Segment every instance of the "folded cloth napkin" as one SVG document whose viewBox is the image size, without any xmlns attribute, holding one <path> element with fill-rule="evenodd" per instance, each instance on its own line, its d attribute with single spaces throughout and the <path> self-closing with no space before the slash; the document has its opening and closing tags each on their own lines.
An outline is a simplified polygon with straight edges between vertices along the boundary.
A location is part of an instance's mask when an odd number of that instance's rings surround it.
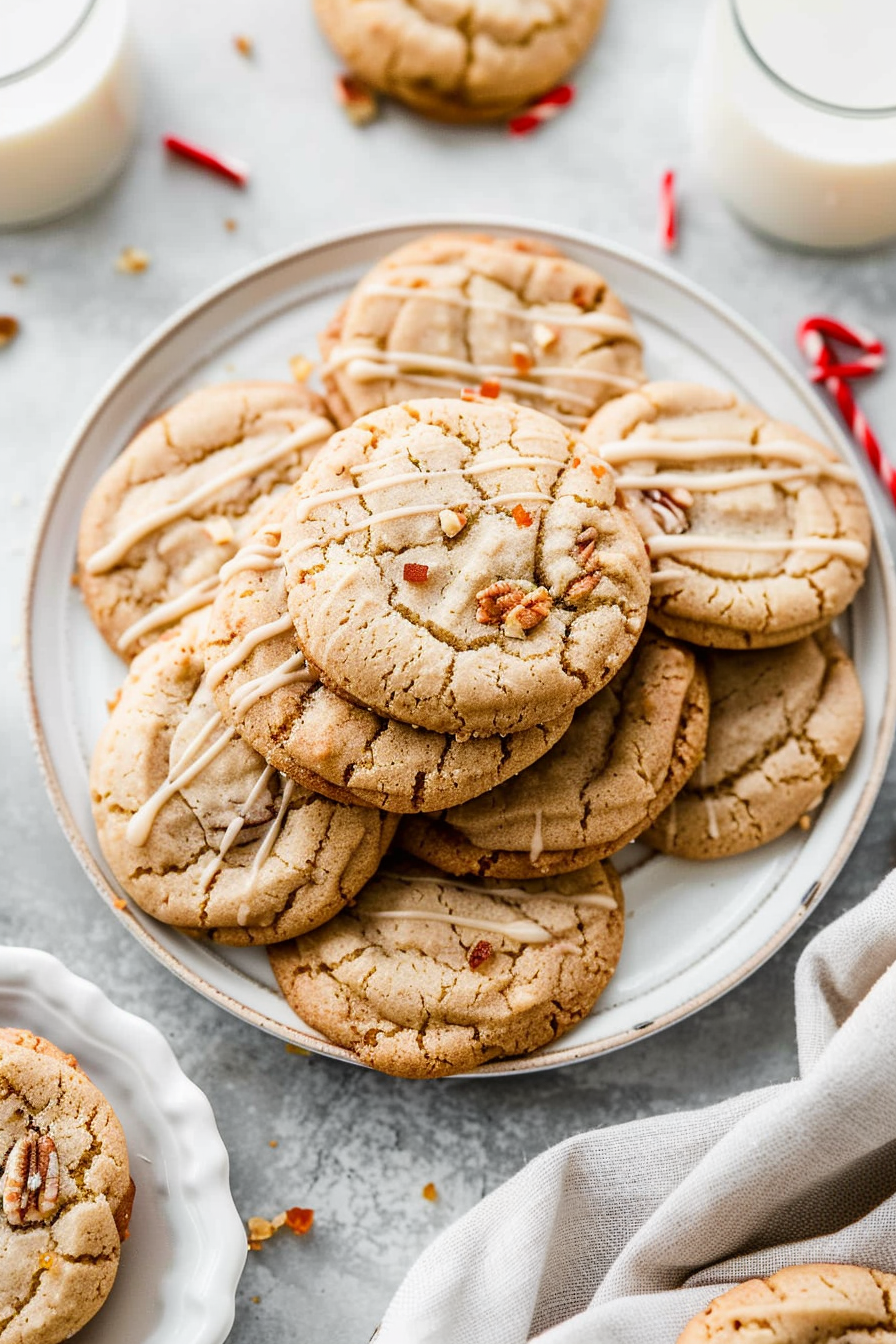
<svg viewBox="0 0 896 1344">
<path fill-rule="evenodd" d="M 791 1265 L 812 1262 L 860 1263 L 896 1273 L 896 879 L 893 872 L 868 899 L 817 935 L 801 956 L 795 977 L 800 1077 L 702 1110 L 656 1117 L 578 1136 L 546 1151 L 442 1234 L 417 1261 L 393 1300 L 376 1337 L 377 1344 L 521 1344 L 533 1338 L 557 1344 L 672 1344 L 689 1318 L 734 1283 Z"/>
</svg>

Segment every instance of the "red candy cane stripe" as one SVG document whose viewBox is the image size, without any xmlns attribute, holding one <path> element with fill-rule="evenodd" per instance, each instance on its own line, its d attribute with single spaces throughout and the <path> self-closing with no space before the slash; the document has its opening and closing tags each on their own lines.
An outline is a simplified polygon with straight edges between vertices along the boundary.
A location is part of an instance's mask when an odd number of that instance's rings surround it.
<svg viewBox="0 0 896 1344">
<path fill-rule="evenodd" d="M 527 135 L 538 129 L 543 123 L 557 116 L 562 109 L 570 105 L 575 97 L 575 87 L 570 84 L 563 84 L 553 89 L 534 102 L 526 111 L 511 119 L 507 125 L 511 134 L 518 137 Z"/>
<path fill-rule="evenodd" d="M 221 156 L 176 136 L 168 135 L 163 138 L 164 147 L 171 153 L 195 163 L 220 176 L 240 186 L 245 186 L 248 179 L 248 170 L 245 165 L 235 160 Z"/>
<path fill-rule="evenodd" d="M 660 236 L 663 247 L 668 251 L 674 250 L 677 245 L 677 215 L 675 191 L 675 174 L 671 171 L 666 171 L 661 179 L 660 202 Z"/>
<path fill-rule="evenodd" d="M 896 504 L 896 469 L 883 452 L 877 437 L 855 401 L 849 382 L 878 372 L 883 365 L 886 354 L 885 344 L 870 332 L 858 327 L 849 327 L 833 318 L 825 316 L 812 316 L 802 322 L 797 329 L 797 340 L 810 365 L 809 376 L 812 381 L 823 385 L 835 402 L 854 439 L 863 448 L 873 469 Z M 846 362 L 838 362 L 829 344 L 830 339 L 863 352 L 859 358 Z"/>
</svg>

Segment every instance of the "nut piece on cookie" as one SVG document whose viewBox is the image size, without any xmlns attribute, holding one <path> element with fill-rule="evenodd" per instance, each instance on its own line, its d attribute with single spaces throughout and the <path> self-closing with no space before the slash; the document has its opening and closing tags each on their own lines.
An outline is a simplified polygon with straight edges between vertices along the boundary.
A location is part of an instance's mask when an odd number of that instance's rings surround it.
<svg viewBox="0 0 896 1344">
<path fill-rule="evenodd" d="M 479 0 L 424 6 L 397 0 L 314 0 L 319 25 L 337 53 L 362 80 L 429 116 L 446 121 L 473 122 L 503 117 L 555 86 L 585 53 L 600 27 L 607 0 L 553 0 L 549 10 L 528 0 L 499 6 Z"/>
<path fill-rule="evenodd" d="M 324 927 L 270 953 L 271 963 L 284 996 L 299 1016 L 331 1040 L 355 1052 L 361 1063 L 403 1077 L 436 1077 L 471 1069 L 494 1059 L 528 1053 L 553 1040 L 586 1016 L 614 973 L 622 947 L 624 920 L 622 889 L 612 867 L 596 863 L 578 873 L 511 889 L 487 883 L 461 883 L 430 870 L 395 862 L 368 884 L 358 901 Z"/>
<path fill-rule="evenodd" d="M 583 439 L 618 471 L 618 484 L 641 529 L 652 563 L 652 597 L 648 618 L 668 634 L 700 645 L 737 649 L 769 647 L 791 643 L 825 625 L 846 608 L 861 585 L 870 554 L 871 522 L 857 476 L 836 454 L 801 431 L 726 393 L 696 384 L 657 381 L 602 407 L 590 422 Z"/>
<path fill-rule="evenodd" d="M 362 279 L 320 340 L 323 363 L 321 372 L 332 414 L 342 427 L 375 410 L 417 396 L 461 397 L 470 404 L 501 397 L 534 407 L 579 430 L 604 402 L 636 388 L 644 381 L 640 340 L 627 309 L 600 275 L 538 240 L 449 233 L 427 235 L 387 256 Z"/>
<path fill-rule="evenodd" d="M 896 1276 L 875 1269 L 841 1264 L 812 1264 L 786 1267 L 763 1279 L 749 1279 L 715 1298 L 704 1311 L 692 1318 L 678 1338 L 677 1344 L 740 1344 L 745 1339 L 760 1338 L 798 1344 L 820 1341 L 884 1340 L 896 1338 Z"/>
<path fill-rule="evenodd" d="M 288 607 L 303 651 L 331 689 L 381 714 L 431 731 L 469 737 L 513 734 L 557 720 L 600 689 L 629 656 L 643 627 L 649 595 L 647 557 L 634 520 L 617 501 L 614 477 L 561 423 L 530 408 L 502 402 L 476 403 L 436 399 L 403 403 L 375 412 L 333 437 L 293 491 L 282 524 Z M 439 519 L 448 507 L 468 520 L 460 533 L 449 539 Z M 409 567 L 425 567 L 426 582 L 406 583 Z M 569 588 L 585 576 L 588 592 Z M 528 521 L 521 527 L 516 506 L 524 507 Z"/>
<path fill-rule="evenodd" d="M 189 613 L 207 608 L 216 592 L 218 571 L 260 523 L 275 491 L 296 481 L 333 429 L 321 399 L 301 386 L 270 381 L 213 385 L 193 393 L 142 428 L 96 484 L 84 509 L 79 533 L 77 582 L 90 615 L 111 649 L 128 659 Z"/>
<path fill-rule="evenodd" d="M 705 759 L 672 804 L 642 837 L 661 852 L 692 859 L 714 859 L 748 851 L 783 834 L 819 804 L 827 788 L 844 771 L 861 735 L 864 717 L 862 690 L 853 664 L 833 633 L 826 628 L 790 646 L 753 652 L 713 651 L 703 656 L 710 689 L 710 720 Z"/>
<path fill-rule="evenodd" d="M 703 755 L 709 723 L 709 689 L 694 651 L 648 629 L 633 654 L 610 683 L 576 711 L 571 727 L 548 753 L 506 783 L 465 804 L 434 814 L 404 820 L 398 842 L 410 853 L 446 872 L 517 880 L 576 870 L 619 851 L 659 816 L 691 776 Z"/>
</svg>

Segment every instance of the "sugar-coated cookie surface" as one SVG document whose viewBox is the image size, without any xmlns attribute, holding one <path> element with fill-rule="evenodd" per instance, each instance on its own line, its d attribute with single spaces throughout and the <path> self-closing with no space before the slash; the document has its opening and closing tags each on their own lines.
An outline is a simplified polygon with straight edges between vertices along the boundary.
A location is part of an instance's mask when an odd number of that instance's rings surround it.
<svg viewBox="0 0 896 1344">
<path fill-rule="evenodd" d="M 274 492 L 296 480 L 333 429 L 320 398 L 293 383 L 248 382 L 210 386 L 194 392 L 144 427 L 105 472 L 90 495 L 82 516 L 78 546 L 78 583 L 90 615 L 113 650 L 128 659 L 189 611 L 209 605 L 216 590 L 218 571 L 260 522 Z"/>
<path fill-rule="evenodd" d="M 666 853 L 694 859 L 718 858 L 750 850 L 782 834 L 820 802 L 826 789 L 845 769 L 861 734 L 864 716 L 862 690 L 853 664 L 831 630 L 824 629 L 790 646 L 753 652 L 711 651 L 704 657 L 711 698 L 709 731 L 704 760 L 672 803 L 645 834 L 647 842 Z"/>
<path fill-rule="evenodd" d="M 286 1000 L 304 1020 L 378 1070 L 407 1077 L 435 1077 L 468 1069 L 499 1057 L 528 1053 L 551 1041 L 587 1015 L 614 972 L 622 948 L 624 915 L 621 886 L 610 865 L 595 864 L 577 873 L 509 889 L 493 883 L 466 883 L 397 860 L 389 862 L 350 908 L 317 932 L 270 950 L 271 963 Z"/>
<path fill-rule="evenodd" d="M 558 719 L 605 685 L 627 658 L 643 627 L 648 597 L 648 563 L 640 535 L 627 510 L 617 504 L 613 474 L 554 419 L 513 404 L 431 400 L 407 403 L 374 413 L 332 438 L 295 491 L 281 531 L 290 611 L 305 655 L 328 685 L 380 713 L 436 731 L 468 736 L 514 733 Z"/>
<path fill-rule="evenodd" d="M 517 879 L 573 870 L 618 851 L 656 819 L 686 782 L 703 755 L 709 722 L 709 689 L 693 650 L 649 630 L 613 681 L 576 711 L 570 729 L 544 757 L 510 781 L 470 802 L 434 816 L 403 822 L 399 843 L 412 854 L 448 872 Z"/>
<path fill-rule="evenodd" d="M 534 761 L 556 742 L 571 722 L 571 712 L 548 726 L 540 726 L 506 737 L 473 738 L 462 741 L 381 716 L 342 697 L 310 675 L 288 613 L 284 573 L 280 559 L 280 518 L 289 504 L 289 495 L 275 509 L 267 526 L 234 558 L 232 575 L 225 581 L 212 609 L 205 644 L 206 665 L 217 705 L 227 724 L 235 724 L 243 738 L 279 770 L 306 787 L 342 800 L 396 812 L 427 811 L 461 802 L 497 785 Z"/>
<path fill-rule="evenodd" d="M 490 381 L 502 396 L 551 414 L 578 429 L 606 401 L 644 382 L 640 339 L 624 304 L 596 271 L 535 240 L 449 233 L 428 234 L 388 255 L 363 278 L 321 339 L 322 373 L 333 415 L 344 427 L 363 414 L 416 396 L 459 396 L 463 388 Z"/>
<path fill-rule="evenodd" d="M 91 799 L 101 849 L 120 884 L 144 910 L 164 922 L 210 933 L 215 940 L 233 944 L 259 944 L 292 937 L 333 917 L 373 874 L 396 823 L 376 810 L 342 804 L 305 790 L 285 779 L 222 721 L 204 677 L 204 665 L 196 625 L 188 623 L 152 644 L 136 659 L 96 747 L 91 768 Z"/>
<path fill-rule="evenodd" d="M 896 1338 L 896 1276 L 875 1269 L 841 1264 L 812 1264 L 784 1268 L 764 1279 L 750 1279 L 714 1299 L 705 1310 L 690 1321 L 678 1338 L 678 1344 L 741 1344 L 745 1339 L 760 1344 L 883 1344 Z"/>
<path fill-rule="evenodd" d="M 790 643 L 828 623 L 850 603 L 861 584 L 870 555 L 871 521 L 855 473 L 832 451 L 799 430 L 724 392 L 691 383 L 654 382 L 601 408 L 584 434 L 586 441 L 615 468 L 621 488 L 641 527 L 653 565 L 650 619 L 669 634 L 703 645 L 732 648 L 764 647 Z"/>
<path fill-rule="evenodd" d="M 474 121 L 503 116 L 558 83 L 587 50 L 603 18 L 607 0 L 517 0 L 512 5 L 488 0 L 340 0 L 315 0 L 315 10 L 323 31 L 339 55 L 359 75 L 378 88 L 430 116 L 453 121 Z"/>
<path fill-rule="evenodd" d="M 133 1198 L 125 1137 L 111 1106 L 75 1063 L 58 1048 L 28 1032 L 7 1029 L 0 1032 L 0 1183 L 0 1338 L 13 1344 L 57 1344 L 79 1330 L 102 1306 L 114 1283 Z"/>
</svg>

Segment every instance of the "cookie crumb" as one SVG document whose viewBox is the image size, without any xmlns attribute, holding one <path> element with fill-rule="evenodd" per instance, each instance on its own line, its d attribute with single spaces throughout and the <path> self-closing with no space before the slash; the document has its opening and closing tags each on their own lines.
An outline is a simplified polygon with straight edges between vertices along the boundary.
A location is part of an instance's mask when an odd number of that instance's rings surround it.
<svg viewBox="0 0 896 1344">
<path fill-rule="evenodd" d="M 279 1146 L 279 1142 L 275 1139 L 269 1140 L 269 1145 L 273 1150 Z"/>
<path fill-rule="evenodd" d="M 304 1048 L 289 1042 L 288 1041 L 285 1045 L 286 1053 L 301 1056 L 309 1056 L 310 1052 Z"/>
<path fill-rule="evenodd" d="M 295 1235 L 304 1236 L 310 1231 L 314 1220 L 314 1210 L 294 1207 L 285 1211 L 285 1223 Z"/>
<path fill-rule="evenodd" d="M 235 232 L 238 228 L 238 222 L 235 218 L 229 217 L 224 220 L 224 227 L 227 232 Z"/>
<path fill-rule="evenodd" d="M 121 273 L 134 274 L 142 273 L 148 269 L 151 261 L 150 255 L 142 249 L 128 246 L 122 249 L 115 263 L 115 269 Z"/>
<path fill-rule="evenodd" d="M 435 1184 L 429 1181 L 422 1189 L 422 1197 L 429 1202 L 435 1202 L 438 1198 L 438 1193 Z"/>
<path fill-rule="evenodd" d="M 29 277 L 24 273 L 12 273 L 9 277 L 10 283 L 18 287 L 25 286 L 28 282 Z"/>
<path fill-rule="evenodd" d="M 798 825 L 801 830 L 805 832 L 811 828 L 811 818 L 808 813 L 804 813 L 799 819 Z"/>
<path fill-rule="evenodd" d="M 233 44 L 236 51 L 245 58 L 250 59 L 254 54 L 254 40 L 245 34 L 240 34 L 233 37 Z"/>
<path fill-rule="evenodd" d="M 12 342 L 20 332 L 20 325 L 17 319 L 10 315 L 0 315 L 0 348 Z"/>
<path fill-rule="evenodd" d="M 289 359 L 289 366 L 294 380 L 300 384 L 306 382 L 314 368 L 314 363 L 303 355 L 295 355 Z"/>
<path fill-rule="evenodd" d="M 358 127 L 366 125 L 376 119 L 379 111 L 379 104 L 373 89 L 357 77 L 350 74 L 341 74 L 336 77 L 334 86 L 337 100 L 351 123 Z"/>
<path fill-rule="evenodd" d="M 261 1301 L 261 1297 L 257 1295 L 253 1295 L 250 1299 L 252 1303 L 258 1305 Z"/>
<path fill-rule="evenodd" d="M 122 689 L 120 686 L 111 697 L 107 698 L 106 703 L 108 712 L 111 713 L 117 706 L 121 698 L 122 693 Z"/>
<path fill-rule="evenodd" d="M 114 907 L 118 910 L 127 910 L 127 901 L 122 898 L 117 898 L 113 901 Z"/>
</svg>

